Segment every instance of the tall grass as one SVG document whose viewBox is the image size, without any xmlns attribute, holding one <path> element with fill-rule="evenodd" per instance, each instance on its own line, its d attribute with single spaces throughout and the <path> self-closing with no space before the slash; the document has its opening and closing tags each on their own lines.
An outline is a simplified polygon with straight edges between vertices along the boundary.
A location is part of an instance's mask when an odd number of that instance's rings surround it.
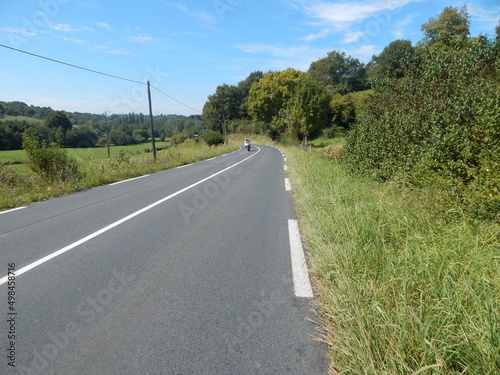
<svg viewBox="0 0 500 375">
<path fill-rule="evenodd" d="M 412 190 L 389 184 L 381 184 L 348 175 L 341 165 L 331 163 L 318 152 L 306 152 L 293 148 L 285 148 L 297 209 L 310 258 L 312 272 L 327 341 L 331 349 L 332 374 L 500 374 L 500 277 L 499 224 L 484 222 L 472 224 L 455 213 L 449 217 L 443 212 L 437 192 Z"/>
<path fill-rule="evenodd" d="M 188 141 L 181 145 L 162 150 L 157 152 L 157 161 L 153 161 L 152 154 L 138 151 L 122 151 L 116 156 L 110 159 L 89 159 L 88 153 L 75 154 L 80 156 L 79 161 L 82 173 L 82 177 L 74 180 L 49 183 L 38 175 L 33 173 L 17 173 L 12 166 L 4 166 L 0 163 L 0 209 L 16 207 L 35 201 L 43 200 L 71 193 L 100 185 L 116 182 L 121 180 L 140 176 L 218 156 L 237 149 L 237 146 L 228 146 L 210 147 L 203 143 Z"/>
</svg>

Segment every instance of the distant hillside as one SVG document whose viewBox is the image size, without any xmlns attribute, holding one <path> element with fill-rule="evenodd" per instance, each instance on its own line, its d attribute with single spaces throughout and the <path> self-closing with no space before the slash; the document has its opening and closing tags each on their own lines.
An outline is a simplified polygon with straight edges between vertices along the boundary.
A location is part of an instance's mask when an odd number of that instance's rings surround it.
<svg viewBox="0 0 500 375">
<path fill-rule="evenodd" d="M 40 120 L 44 120 L 48 114 L 54 110 L 50 107 L 43 107 L 28 105 L 25 102 L 15 101 L 10 102 L 0 101 L 0 119 L 5 118 L 22 121 L 24 120 L 28 121 L 27 118 Z M 62 110 L 63 113 L 75 124 L 85 123 L 89 121 L 103 121 L 106 119 L 104 114 L 98 114 L 75 112 L 70 112 Z M 181 115 L 170 114 L 166 115 L 161 114 L 153 117 L 160 117 L 163 119 L 187 119 L 188 117 Z M 129 116 L 131 115 L 121 115 L 113 114 L 108 116 L 108 120 L 112 120 L 122 116 Z M 146 116 L 141 113 L 136 116 Z"/>
</svg>

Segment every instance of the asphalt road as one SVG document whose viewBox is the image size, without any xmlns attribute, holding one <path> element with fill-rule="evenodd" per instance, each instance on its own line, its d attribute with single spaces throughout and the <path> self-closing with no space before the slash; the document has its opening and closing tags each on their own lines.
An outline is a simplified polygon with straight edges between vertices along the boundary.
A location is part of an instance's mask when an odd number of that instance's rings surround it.
<svg viewBox="0 0 500 375">
<path fill-rule="evenodd" d="M 316 339 L 319 335 L 314 321 L 318 320 L 311 307 L 311 298 L 297 297 L 291 265 L 289 222 L 295 215 L 290 195 L 285 189 L 284 158 L 278 149 L 258 145 L 250 152 L 242 150 L 214 159 L 132 180 L 30 205 L 25 208 L 0 214 L 0 303 L 1 325 L 0 374 L 59 374 L 63 375 L 112 374 L 325 374 L 327 370 L 324 345 Z M 7 279 L 9 263 L 15 278 Z"/>
</svg>

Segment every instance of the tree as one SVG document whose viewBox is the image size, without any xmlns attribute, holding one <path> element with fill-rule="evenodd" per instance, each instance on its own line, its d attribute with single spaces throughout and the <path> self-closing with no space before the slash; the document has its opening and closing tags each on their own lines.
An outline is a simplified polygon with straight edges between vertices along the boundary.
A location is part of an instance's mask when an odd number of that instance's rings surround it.
<svg viewBox="0 0 500 375">
<path fill-rule="evenodd" d="M 378 56 L 373 56 L 372 60 L 369 64 L 368 75 L 370 79 L 383 79 L 387 78 L 392 79 L 397 79 L 403 77 L 405 74 L 405 67 L 409 62 L 408 60 L 413 58 L 414 50 L 411 41 L 405 40 L 397 40 L 392 42 L 386 47 L 383 50 Z"/>
<path fill-rule="evenodd" d="M 285 115 L 284 111 L 288 102 L 291 98 L 297 85 L 304 73 L 293 69 L 288 69 L 281 72 L 272 72 L 265 74 L 261 80 L 253 85 L 249 93 L 248 104 L 248 111 L 254 121 L 261 121 L 269 124 L 271 137 L 275 138 L 285 130 L 286 126 L 282 120 Z"/>
<path fill-rule="evenodd" d="M 447 50 L 452 49 L 462 49 L 467 47 L 468 41 L 470 21 L 470 17 L 466 5 L 459 10 L 453 7 L 446 7 L 441 14 L 438 15 L 438 18 L 432 18 L 426 23 L 422 25 L 421 30 L 424 34 L 424 38 L 419 44 L 421 47 L 429 49 L 430 51 L 443 49 Z"/>
<path fill-rule="evenodd" d="M 328 53 L 327 57 L 323 58 L 311 63 L 308 73 L 314 78 L 324 83 L 331 93 L 339 93 L 344 94 L 355 91 L 361 91 L 369 88 L 366 77 L 366 72 L 365 65 L 355 58 L 348 56 L 343 52 L 333 51 Z"/>
<path fill-rule="evenodd" d="M 306 74 L 305 74 L 298 84 L 292 97 L 287 104 L 286 115 L 284 120 L 294 135 L 296 134 L 302 136 L 306 145 L 310 134 L 318 130 L 327 123 L 329 112 L 329 100 L 330 98 L 323 85 L 318 81 Z"/>
<path fill-rule="evenodd" d="M 70 130 L 72 128 L 72 124 L 68 118 L 63 112 L 59 111 L 51 111 L 47 116 L 45 120 L 45 124 L 50 128 L 56 130 L 61 127 L 62 127 L 64 131 Z"/>
<path fill-rule="evenodd" d="M 240 108 L 242 101 L 241 91 L 234 85 L 223 84 L 217 87 L 216 92 L 208 97 L 208 100 L 205 104 L 203 110 L 203 118 L 207 125 L 207 127 L 213 130 L 222 131 L 223 123 L 223 119 L 229 120 L 234 119 L 238 119 L 240 116 Z"/>
<path fill-rule="evenodd" d="M 240 91 L 241 102 L 240 107 L 240 119 L 248 119 L 251 117 L 248 113 L 248 97 L 250 90 L 252 86 L 263 78 L 264 74 L 262 71 L 255 71 L 250 74 L 245 80 L 239 82 L 237 86 Z"/>
<path fill-rule="evenodd" d="M 254 121 L 260 121 L 268 124 L 268 131 L 271 137 L 275 139 L 287 130 L 295 138 L 300 135 L 307 138 L 308 134 L 320 128 L 326 121 L 328 114 L 328 105 L 329 97 L 323 85 L 306 73 L 291 68 L 284 71 L 268 73 L 258 82 L 253 85 L 250 91 L 248 101 L 248 110 Z"/>
</svg>

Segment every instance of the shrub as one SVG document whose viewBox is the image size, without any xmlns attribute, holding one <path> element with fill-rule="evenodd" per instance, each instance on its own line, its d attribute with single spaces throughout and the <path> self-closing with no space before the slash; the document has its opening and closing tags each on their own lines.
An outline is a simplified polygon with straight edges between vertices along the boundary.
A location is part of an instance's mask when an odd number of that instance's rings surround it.
<svg viewBox="0 0 500 375">
<path fill-rule="evenodd" d="M 416 184 L 437 184 L 459 201 L 466 210 L 484 217 L 493 218 L 500 214 L 498 194 L 500 190 L 498 175 L 500 139 L 499 115 L 500 95 L 495 67 L 498 56 L 490 42 L 484 38 L 476 38 L 468 49 L 452 52 L 423 53 L 418 64 L 414 64 L 404 78 L 379 85 L 362 112 L 347 139 L 345 159 L 350 168 L 359 173 L 370 175 L 382 180 L 403 179 Z"/>
<path fill-rule="evenodd" d="M 212 130 L 209 130 L 203 137 L 204 141 L 210 146 L 216 146 L 224 143 L 224 137 L 220 132 Z"/>
<path fill-rule="evenodd" d="M 173 135 L 172 134 L 171 143 L 175 146 L 181 144 L 186 141 L 187 137 L 184 133 L 176 131 L 175 131 Z"/>
<path fill-rule="evenodd" d="M 23 141 L 23 145 L 28 157 L 28 165 L 31 170 L 49 182 L 75 180 L 81 178 L 78 161 L 67 154 L 67 151 L 62 149 L 57 145 L 53 143 L 49 145 L 44 141 L 40 142 L 35 136 L 25 132 Z"/>
</svg>

